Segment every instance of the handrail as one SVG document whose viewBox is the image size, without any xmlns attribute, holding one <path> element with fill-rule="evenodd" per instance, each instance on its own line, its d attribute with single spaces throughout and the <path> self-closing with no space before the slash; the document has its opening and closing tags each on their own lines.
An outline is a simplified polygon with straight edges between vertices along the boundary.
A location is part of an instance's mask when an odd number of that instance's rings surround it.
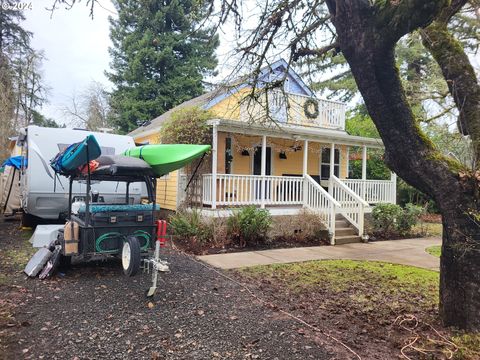
<svg viewBox="0 0 480 360">
<path fill-rule="evenodd" d="M 368 207 L 369 205 L 361 196 L 356 193 L 340 180 L 339 178 L 334 175 L 332 175 L 331 178 L 333 181 L 345 191 L 357 200 L 357 201 L 362 203 L 364 207 L 365 206 Z"/>
<path fill-rule="evenodd" d="M 383 180 L 361 179 L 342 179 L 342 182 L 354 192 L 359 195 L 368 203 L 396 203 L 396 184 L 394 180 Z"/>
<path fill-rule="evenodd" d="M 358 236 L 364 236 L 364 218 L 365 208 L 369 206 L 369 204 L 353 191 L 339 179 L 333 175 L 330 178 L 329 191 L 333 197 L 337 198 L 341 206 L 339 209 L 340 213 L 354 226 L 358 229 Z"/>
<path fill-rule="evenodd" d="M 309 175 L 305 174 L 303 178 L 304 180 L 304 197 L 303 199 L 304 207 L 309 208 L 322 214 L 328 227 L 329 232 L 331 236 L 330 239 L 331 245 L 335 245 L 335 225 L 337 209 L 341 207 L 340 203 L 337 201 Z"/>
<path fill-rule="evenodd" d="M 313 186 L 323 194 L 329 201 L 333 202 L 334 205 L 338 207 L 341 207 L 341 204 L 323 188 L 318 182 L 313 179 L 310 175 L 306 174 L 305 177 L 311 184 Z"/>
</svg>

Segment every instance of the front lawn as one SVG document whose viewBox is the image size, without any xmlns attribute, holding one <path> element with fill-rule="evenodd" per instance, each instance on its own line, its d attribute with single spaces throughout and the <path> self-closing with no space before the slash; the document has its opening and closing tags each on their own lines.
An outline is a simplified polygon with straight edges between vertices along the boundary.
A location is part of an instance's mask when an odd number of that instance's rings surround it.
<svg viewBox="0 0 480 360">
<path fill-rule="evenodd" d="M 480 355 L 476 346 L 480 340 L 480 335 L 463 334 L 443 328 L 438 317 L 438 300 L 439 272 L 412 267 L 379 262 L 343 260 L 329 260 L 246 268 L 235 272 L 247 283 L 263 294 L 266 299 L 328 333 L 337 337 L 365 359 L 376 358 L 398 358 L 403 353 L 413 359 L 438 359 L 449 358 L 451 352 L 454 359 L 479 359 Z"/>
<path fill-rule="evenodd" d="M 433 256 L 440 257 L 441 255 L 441 246 L 432 246 L 425 249 L 426 252 Z"/>
</svg>

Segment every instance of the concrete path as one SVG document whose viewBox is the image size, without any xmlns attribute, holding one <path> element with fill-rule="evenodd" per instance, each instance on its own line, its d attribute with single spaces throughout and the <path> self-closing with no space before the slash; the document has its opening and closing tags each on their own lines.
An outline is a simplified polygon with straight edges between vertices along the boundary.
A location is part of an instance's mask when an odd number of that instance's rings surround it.
<svg viewBox="0 0 480 360">
<path fill-rule="evenodd" d="M 229 269 L 259 265 L 264 265 L 308 261 L 315 260 L 338 259 L 369 260 L 382 261 L 419 267 L 434 270 L 439 270 L 439 258 L 433 256 L 425 252 L 425 248 L 435 245 L 441 245 L 441 238 L 421 238 L 413 239 L 384 241 L 365 243 L 358 243 L 334 246 L 326 246 L 308 247 L 255 251 L 199 256 L 199 259 L 215 267 L 223 269 Z"/>
</svg>

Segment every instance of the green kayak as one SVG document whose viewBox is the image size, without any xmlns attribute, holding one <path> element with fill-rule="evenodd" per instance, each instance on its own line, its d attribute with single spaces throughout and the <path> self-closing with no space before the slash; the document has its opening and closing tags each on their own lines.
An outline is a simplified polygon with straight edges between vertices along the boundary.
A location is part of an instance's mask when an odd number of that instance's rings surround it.
<svg viewBox="0 0 480 360">
<path fill-rule="evenodd" d="M 123 155 L 142 159 L 150 165 L 157 176 L 162 176 L 181 168 L 198 158 L 210 150 L 211 146 L 207 145 L 177 144 L 159 144 L 157 145 L 145 145 L 129 149 L 124 152 Z"/>
</svg>

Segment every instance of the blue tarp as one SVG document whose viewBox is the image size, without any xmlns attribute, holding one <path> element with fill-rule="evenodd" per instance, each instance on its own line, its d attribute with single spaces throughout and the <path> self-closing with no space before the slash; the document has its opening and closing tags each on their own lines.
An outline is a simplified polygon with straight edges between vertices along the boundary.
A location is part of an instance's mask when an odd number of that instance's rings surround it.
<svg viewBox="0 0 480 360">
<path fill-rule="evenodd" d="M 16 169 L 20 169 L 22 164 L 25 166 L 27 166 L 27 160 L 22 156 L 16 156 L 12 157 L 8 158 L 10 159 L 5 160 L 1 166 L 2 167 L 8 166 L 12 166 L 16 168 Z"/>
</svg>

